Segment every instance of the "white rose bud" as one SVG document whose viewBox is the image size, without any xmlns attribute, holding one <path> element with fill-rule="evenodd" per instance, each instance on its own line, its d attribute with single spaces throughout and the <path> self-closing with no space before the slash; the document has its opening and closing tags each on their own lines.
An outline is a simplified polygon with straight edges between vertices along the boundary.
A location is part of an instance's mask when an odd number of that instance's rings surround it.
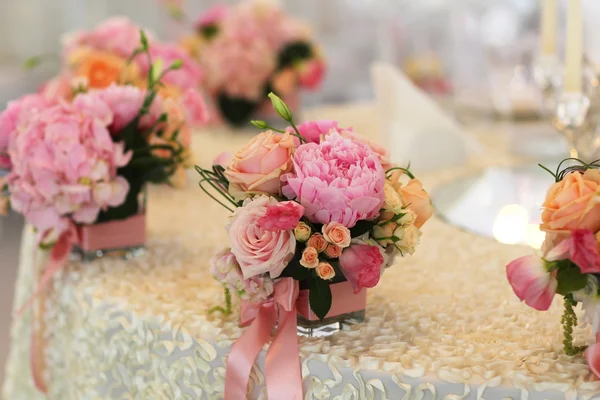
<svg viewBox="0 0 600 400">
<path fill-rule="evenodd" d="M 373 228 L 373 239 L 377 241 L 381 246 L 386 246 L 393 243 L 392 239 L 394 232 L 398 226 L 392 222 L 386 222 L 380 225 L 375 225 Z"/>
<path fill-rule="evenodd" d="M 294 230 L 294 234 L 297 241 L 301 242 L 305 242 L 310 238 L 312 231 L 309 225 L 304 222 L 300 221 L 298 225 Z"/>
<path fill-rule="evenodd" d="M 414 225 L 410 225 L 406 227 L 400 227 L 394 231 L 394 235 L 399 239 L 394 242 L 395 247 L 403 253 L 414 254 L 416 246 L 419 244 L 421 233 L 419 229 Z"/>
</svg>

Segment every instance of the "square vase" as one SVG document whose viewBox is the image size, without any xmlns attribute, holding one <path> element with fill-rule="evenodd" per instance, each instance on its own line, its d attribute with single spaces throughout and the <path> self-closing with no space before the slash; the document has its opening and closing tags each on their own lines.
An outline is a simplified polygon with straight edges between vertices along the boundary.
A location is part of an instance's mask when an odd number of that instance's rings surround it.
<svg viewBox="0 0 600 400">
<path fill-rule="evenodd" d="M 79 245 L 74 247 L 73 252 L 78 259 L 84 262 L 88 262 L 101 257 L 108 256 L 119 257 L 128 259 L 136 257 L 140 255 L 144 252 L 146 240 L 146 214 L 142 213 L 125 219 L 89 225 L 81 225 L 77 227 L 78 235 L 80 241 Z"/>
<path fill-rule="evenodd" d="M 335 283 L 330 285 L 332 296 L 332 303 L 330 311 L 322 321 L 316 316 L 310 307 L 309 300 L 309 289 L 301 289 L 296 305 L 298 312 L 298 334 L 303 336 L 314 337 L 330 336 L 348 326 L 365 321 L 365 312 L 367 300 L 367 290 L 363 288 L 360 292 L 355 294 L 351 284 L 346 281 Z"/>
</svg>

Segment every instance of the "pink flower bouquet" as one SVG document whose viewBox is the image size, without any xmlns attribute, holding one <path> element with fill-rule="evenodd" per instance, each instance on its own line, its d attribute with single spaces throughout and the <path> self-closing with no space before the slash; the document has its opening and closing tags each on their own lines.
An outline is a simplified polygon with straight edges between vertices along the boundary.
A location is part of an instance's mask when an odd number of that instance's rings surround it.
<svg viewBox="0 0 600 400">
<path fill-rule="evenodd" d="M 577 303 L 582 302 L 588 320 L 592 325 L 594 334 L 600 338 L 600 256 L 600 173 L 598 164 L 588 164 L 578 160 L 568 159 L 579 164 L 561 170 L 564 160 L 554 173 L 547 169 L 555 177 L 555 182 L 548 191 L 543 206 L 541 229 L 547 233 L 541 255 L 529 255 L 513 261 L 507 265 L 506 270 L 508 280 L 518 298 L 537 310 L 544 311 L 549 309 L 556 293 L 563 296 L 565 310 L 562 320 L 565 338 L 564 345 L 566 354 L 575 355 L 584 351 L 585 347 L 573 346 L 573 328 L 577 323 L 577 318 L 573 308 Z M 600 376 L 600 344 L 594 344 L 585 353 L 589 365 L 596 375 Z"/>
<path fill-rule="evenodd" d="M 263 121 L 253 121 L 254 125 L 264 130 L 234 155 L 225 154 L 217 158 L 211 171 L 196 167 L 202 177 L 201 188 L 233 213 L 227 227 L 230 245 L 211 260 L 212 274 L 232 293 L 250 304 L 269 301 L 279 280 L 288 277 L 300 282 L 300 289 L 306 289 L 310 308 L 305 311 L 321 320 L 335 316 L 345 310 L 336 306 L 337 284 L 348 285 L 347 296 L 364 295 L 367 288 L 373 288 L 379 283 L 384 269 L 390 266 L 397 255 L 406 256 L 414 253 L 421 236 L 420 228 L 432 215 L 431 201 L 420 183 L 407 169 L 391 166 L 385 151 L 348 129 L 339 127 L 336 121 L 306 122 L 296 127 L 289 109 L 276 95 L 270 94 L 276 110 L 291 126 L 283 130 L 275 129 Z M 408 183 L 400 183 L 403 176 Z"/>
<path fill-rule="evenodd" d="M 182 61 L 176 60 L 163 71 L 157 63 L 151 63 L 146 89 L 131 85 L 118 85 L 114 83 L 104 88 L 77 91 L 71 99 L 49 98 L 41 94 L 29 95 L 11 103 L 0 116 L 0 143 L 5 144 L 4 162 L 12 168 L 6 179 L 6 187 L 12 209 L 25 215 L 26 221 L 35 227 L 40 245 L 51 246 L 64 240 L 77 230 L 76 245 L 85 244 L 85 226 L 124 220 L 135 217 L 144 208 L 139 200 L 146 184 L 167 182 L 187 156 L 186 150 L 178 137 L 183 134 L 187 118 L 180 104 L 171 99 L 164 99 L 158 92 L 162 79 L 171 72 L 182 69 Z M 152 58 L 147 39 L 141 32 L 141 47 L 123 49 Z M 137 35 L 140 44 L 140 30 Z"/>
<path fill-rule="evenodd" d="M 235 6 L 217 5 L 198 17 L 194 23 L 196 32 L 191 38 L 187 38 L 184 43 L 190 53 L 198 58 L 205 73 L 202 85 L 212 96 L 216 107 L 224 120 L 233 125 L 240 125 L 247 122 L 254 115 L 268 102 L 267 94 L 272 91 L 286 99 L 296 98 L 300 88 L 315 90 L 319 87 L 325 74 L 326 66 L 318 48 L 313 42 L 308 28 L 285 13 L 273 3 L 249 0 Z M 180 17 L 183 13 L 179 9 L 174 15 Z"/>
</svg>

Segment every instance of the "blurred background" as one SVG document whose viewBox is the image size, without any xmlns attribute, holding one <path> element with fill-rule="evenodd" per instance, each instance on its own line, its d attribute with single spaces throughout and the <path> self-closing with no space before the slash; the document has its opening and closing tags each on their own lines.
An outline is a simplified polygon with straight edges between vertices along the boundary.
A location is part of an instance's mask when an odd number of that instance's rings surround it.
<svg viewBox="0 0 600 400">
<path fill-rule="evenodd" d="M 370 76 L 370 66 L 373 61 L 384 60 L 404 70 L 414 83 L 433 96 L 458 117 L 469 115 L 469 121 L 486 122 L 496 119 L 537 119 L 541 113 L 540 94 L 532 80 L 532 68 L 539 46 L 539 0 L 280 0 L 282 7 L 312 25 L 318 42 L 323 46 L 330 68 L 322 91 L 307 94 L 303 101 L 309 106 L 371 101 L 374 97 Z M 91 28 L 108 16 L 125 15 L 165 39 L 174 39 L 188 29 L 171 20 L 158 0 L 0 0 L 0 103 L 3 108 L 7 101 L 37 89 L 43 81 L 59 70 L 58 60 L 51 57 L 59 52 L 61 36 L 66 32 L 82 28 Z M 0 381 L 3 374 L 15 277 L 17 265 L 19 240 L 22 225 L 21 218 L 13 214 L 0 220 L 0 267 Z M 600 0 L 584 0 L 585 48 L 591 59 L 600 60 L 600 12 Z M 223 0 L 184 0 L 184 8 L 191 17 L 215 3 L 236 3 Z M 22 67 L 24 60 L 35 55 L 48 55 L 49 61 L 34 71 L 25 71 Z M 561 53 L 563 45 L 559 40 L 558 47 Z"/>
</svg>

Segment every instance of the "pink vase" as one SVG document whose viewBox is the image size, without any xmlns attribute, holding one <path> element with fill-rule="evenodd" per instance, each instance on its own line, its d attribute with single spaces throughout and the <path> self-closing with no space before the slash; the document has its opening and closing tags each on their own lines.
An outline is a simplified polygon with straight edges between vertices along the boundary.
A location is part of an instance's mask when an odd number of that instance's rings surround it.
<svg viewBox="0 0 600 400">
<path fill-rule="evenodd" d="M 298 333 L 303 336 L 316 337 L 332 335 L 347 326 L 365 321 L 365 312 L 367 300 L 367 292 L 365 288 L 355 295 L 352 286 L 349 282 L 345 281 L 330 285 L 332 296 L 332 303 L 330 311 L 322 321 L 313 312 L 310 307 L 309 300 L 309 290 L 305 289 L 301 290 L 296 304 L 298 312 Z"/>
<path fill-rule="evenodd" d="M 105 256 L 112 256 L 128 258 L 132 258 L 139 255 L 144 251 L 146 240 L 146 214 L 142 213 L 125 219 L 89 225 L 81 225 L 77 228 L 80 241 L 79 245 L 74 249 L 74 253 L 83 261 L 90 261 Z"/>
</svg>

